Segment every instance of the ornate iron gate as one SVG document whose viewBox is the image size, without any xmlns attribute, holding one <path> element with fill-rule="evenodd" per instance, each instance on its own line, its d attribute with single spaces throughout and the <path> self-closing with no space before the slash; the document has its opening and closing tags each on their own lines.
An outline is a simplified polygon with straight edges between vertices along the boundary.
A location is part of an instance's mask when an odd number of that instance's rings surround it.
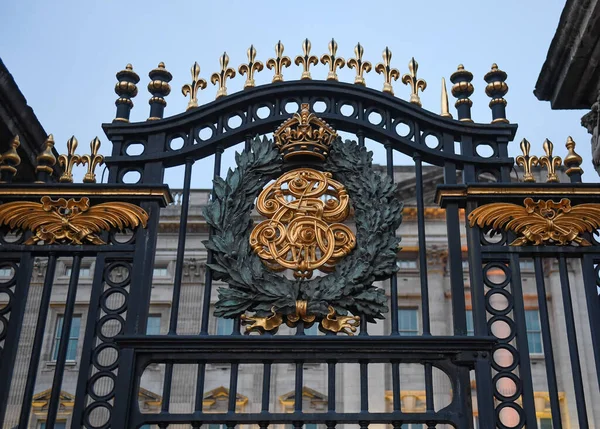
<svg viewBox="0 0 600 429">
<path fill-rule="evenodd" d="M 88 156 L 75 155 L 76 139 L 69 140 L 69 153 L 59 158 L 65 174 L 54 184 L 50 168 L 56 161 L 49 150 L 38 156 L 38 183 L 12 184 L 17 152 L 3 154 L 0 221 L 5 226 L 1 238 L 0 266 L 7 277 L 0 286 L 0 422 L 29 428 L 44 339 L 58 260 L 67 260 L 69 281 L 56 348 L 51 387 L 43 403 L 45 428 L 53 428 L 64 402 L 72 406 L 71 427 L 95 428 L 188 427 L 289 424 L 298 429 L 307 424 L 338 425 L 376 425 L 473 428 L 474 407 L 470 393 L 475 386 L 479 428 L 536 427 L 541 410 L 534 391 L 527 321 L 527 302 L 520 266 L 532 259 L 552 425 L 565 428 L 573 418 L 582 429 L 600 423 L 585 407 L 598 395 L 599 380 L 584 379 L 577 336 L 582 328 L 574 311 L 572 294 L 585 294 L 587 307 L 575 310 L 588 316 L 595 365 L 586 364 L 586 373 L 600 375 L 600 299 L 598 295 L 600 250 L 596 232 L 600 225 L 600 192 L 596 184 L 581 184 L 580 158 L 569 140 L 569 156 L 563 160 L 570 183 L 558 183 L 561 160 L 553 156 L 551 142 L 544 143 L 546 155 L 538 159 L 529 155 L 529 142 L 522 142 L 522 184 L 513 173 L 514 163 L 507 150 L 517 128 L 505 119 L 506 74 L 494 66 L 485 77 L 492 113 L 492 124 L 474 124 L 470 118 L 473 75 L 460 66 L 451 76 L 459 120 L 452 120 L 443 83 L 441 116 L 420 108 L 418 91 L 427 85 L 417 77 L 417 64 L 413 58 L 402 81 L 411 87 L 410 103 L 393 96 L 392 83 L 400 73 L 390 65 L 391 53 L 387 48 L 375 70 L 384 76 L 383 93 L 364 86 L 370 67 L 359 44 L 347 66 L 356 68 L 355 84 L 338 82 L 336 68 L 343 64 L 334 41 L 321 61 L 330 67 L 327 81 L 311 81 L 310 66 L 317 63 L 307 39 L 295 63 L 303 67 L 302 80 L 284 82 L 283 71 L 291 62 L 280 43 L 266 66 L 274 70 L 273 84 L 254 88 L 254 73 L 263 70 L 253 47 L 248 51 L 249 61 L 238 70 L 247 76 L 243 91 L 227 96 L 226 80 L 236 74 L 224 53 L 220 71 L 210 78 L 218 86 L 217 101 L 198 107 L 197 92 L 207 86 L 196 63 L 192 69 L 193 82 L 182 89 L 191 98 L 187 112 L 163 119 L 171 76 L 162 63 L 150 73 L 150 116 L 146 123 L 128 123 L 139 78 L 130 66 L 117 74 L 117 119 L 103 127 L 113 146 L 107 184 L 95 184 L 94 168 L 102 162 L 95 139 Z M 289 222 L 297 216 L 279 213 L 288 248 L 258 267 L 242 259 L 258 261 L 262 248 L 278 253 L 254 231 L 255 244 L 248 244 L 250 229 L 237 227 L 251 218 L 248 209 L 263 186 L 296 167 L 305 172 L 278 187 L 284 201 L 316 225 L 324 221 L 323 206 L 338 210 L 347 186 L 356 227 L 341 226 L 329 235 L 332 223 L 293 240 Z M 394 177 L 394 154 L 402 153 L 414 162 L 414 206 L 409 208 L 415 214 L 421 327 L 418 336 L 403 335 L 399 325 L 399 286 L 395 250 L 391 261 L 382 259 L 401 220 L 392 212 L 399 210 L 400 192 L 390 184 Z M 196 311 L 200 329 L 194 336 L 178 334 L 194 163 L 213 156 L 215 184 L 205 217 L 210 227 L 202 303 Z M 168 331 L 165 335 L 146 335 L 161 210 L 173 202 L 164 180 L 166 168 L 184 166 Z M 432 290 L 428 275 L 424 163 L 442 168 L 444 182 L 435 192 L 446 223 L 450 313 L 451 335 L 432 335 L 430 306 Z M 94 261 L 75 396 L 70 400 L 61 393 L 80 283 L 81 263 L 87 257 Z M 565 324 L 573 387 L 572 419 L 567 415 L 557 380 L 550 325 Z M 230 367 L 227 407 L 223 414 L 204 411 L 206 370 L 217 362 Z M 238 407 L 238 368 L 247 363 L 262 366 L 262 390 L 259 412 L 243 412 Z M 319 413 L 303 409 L 304 366 L 313 362 L 327 366 L 326 408 Z M 294 399 L 288 413 L 271 409 L 272 367 L 285 363 L 295 367 Z M 403 407 L 401 365 L 422 364 L 425 392 L 423 410 L 408 413 Z M 35 330 L 26 356 L 19 355 L 19 343 L 30 297 L 30 283 L 40 259 L 47 263 L 41 295 L 37 298 Z M 138 403 L 144 371 L 151 365 L 164 365 L 164 383 L 155 414 L 142 412 Z M 372 364 L 389 365 L 390 401 L 388 409 L 375 411 L 369 408 L 369 371 Z M 351 412 L 336 407 L 340 393 L 337 366 L 357 363 L 359 409 Z M 175 365 L 193 366 L 191 410 L 175 410 L 170 403 Z M 210 333 L 214 276 L 230 284 L 216 305 L 217 314 L 236 319 L 230 336 Z M 374 179 L 365 143 L 369 140 L 383 146 L 387 155 L 387 179 Z M 316 298 L 319 282 L 308 283 L 313 269 L 339 276 L 331 286 L 345 298 Z M 564 319 L 551 322 L 547 302 L 549 265 L 558 267 L 559 279 L 551 297 L 564 305 Z M 222 180 L 221 161 L 225 150 L 245 141 L 245 150 L 237 159 L 238 169 Z M 292 191 L 292 180 L 329 184 L 308 203 Z M 447 377 L 452 400 L 442 406 L 434 401 L 434 371 Z M 292 291 L 268 300 L 256 290 L 278 295 L 274 269 L 286 268 L 291 257 L 297 280 L 281 276 L 280 285 Z M 313 232 L 325 235 L 316 253 L 289 254 L 302 237 L 314 247 Z M 348 293 L 335 288 L 361 263 L 368 274 L 356 274 Z M 72 184 L 72 168 L 82 162 L 89 165 L 84 184 Z M 29 360 L 29 370 L 20 382 L 13 374 L 19 356 Z M 379 313 L 387 310 L 384 334 L 368 333 Z M 536 164 L 547 168 L 547 183 L 535 183 Z M 335 132 L 353 133 L 356 145 L 335 140 Z M 275 134 L 283 158 L 270 138 L 254 140 L 254 136 L 270 134 L 287 121 Z M 274 334 L 285 321 L 296 329 L 293 335 Z M 7 419 L 12 395 L 16 395 L 18 417 Z M 242 336 L 242 321 L 262 335 Z M 313 322 L 327 335 L 304 335 Z M 324 152 L 332 152 L 333 161 L 311 160 Z M 130 155 L 134 144 L 143 148 L 139 155 Z M 387 291 L 372 287 L 374 280 Z M 354 259 L 342 269 L 344 258 Z M 327 180 L 320 171 L 333 173 Z M 351 334 L 360 320 L 357 336 Z"/>
</svg>

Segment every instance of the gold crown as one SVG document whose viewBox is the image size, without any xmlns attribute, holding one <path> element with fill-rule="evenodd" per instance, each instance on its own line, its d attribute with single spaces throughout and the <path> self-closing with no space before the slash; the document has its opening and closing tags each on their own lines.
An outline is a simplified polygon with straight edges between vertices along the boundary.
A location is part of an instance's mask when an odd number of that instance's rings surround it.
<svg viewBox="0 0 600 429">
<path fill-rule="evenodd" d="M 319 160 L 324 161 L 329 151 L 329 147 L 332 142 L 337 136 L 337 132 L 324 121 L 309 111 L 309 104 L 302 104 L 300 111 L 296 113 L 276 130 L 274 134 L 276 144 L 283 155 L 284 160 L 294 157 L 317 157 Z"/>
</svg>

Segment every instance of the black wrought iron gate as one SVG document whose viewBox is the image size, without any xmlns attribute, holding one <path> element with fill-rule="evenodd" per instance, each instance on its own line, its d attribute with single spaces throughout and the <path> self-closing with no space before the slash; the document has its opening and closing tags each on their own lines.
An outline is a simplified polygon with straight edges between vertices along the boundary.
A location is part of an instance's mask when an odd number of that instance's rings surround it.
<svg viewBox="0 0 600 429">
<path fill-rule="evenodd" d="M 38 183 L 12 184 L 14 156 L 3 156 L 0 220 L 5 226 L 0 241 L 0 421 L 4 427 L 54 427 L 69 421 L 72 428 L 206 427 L 212 425 L 269 427 L 275 425 L 336 427 L 386 424 L 396 428 L 437 427 L 478 428 L 595 427 L 600 424 L 596 403 L 600 381 L 600 246 L 596 232 L 600 224 L 600 190 L 596 184 L 581 184 L 580 158 L 572 145 L 563 170 L 546 142 L 546 156 L 534 159 L 525 140 L 518 174 L 507 150 L 517 128 L 505 120 L 506 75 L 495 67 L 485 77 L 494 122 L 477 125 L 470 120 L 472 75 L 461 67 L 451 76 L 459 120 L 452 120 L 443 97 L 441 116 L 420 108 L 415 60 L 405 78 L 413 90 L 410 104 L 392 95 L 391 84 L 398 74 L 390 65 L 391 54 L 384 50 L 384 62 L 376 67 L 384 76 L 384 93 L 365 87 L 361 46 L 357 47 L 355 84 L 338 83 L 334 65 L 327 81 L 310 81 L 310 45 L 302 58 L 303 80 L 283 82 L 284 50 L 279 44 L 269 67 L 275 69 L 274 84 L 254 87 L 255 58 L 249 54 L 245 90 L 228 96 L 225 81 L 232 73 L 224 54 L 221 72 L 212 76 L 219 89 L 217 101 L 197 107 L 196 92 L 205 85 L 193 67 L 188 112 L 162 119 L 171 76 L 162 64 L 150 73 L 151 110 L 148 122 L 128 123 L 139 78 L 130 66 L 117 74 L 117 119 L 103 127 L 113 146 L 107 184 L 92 183 L 98 144 L 92 141 L 85 184 L 73 184 L 69 173 L 78 162 L 73 139 L 62 162 L 65 174 L 57 184 L 50 175 L 54 156 L 48 151 L 38 157 Z M 394 157 L 412 160 L 410 200 L 404 207 L 405 221 L 414 226 L 415 246 L 398 250 L 398 272 L 381 283 L 389 311 L 378 324 L 367 323 L 363 313 L 356 337 L 339 334 L 310 335 L 308 318 L 300 320 L 292 330 L 245 336 L 238 316 L 226 332 L 214 328 L 215 270 L 200 268 L 217 262 L 209 246 L 205 261 L 196 260 L 205 248 L 190 249 L 188 238 L 195 232 L 211 234 L 205 222 L 190 221 L 194 195 L 192 176 L 196 161 L 213 157 L 213 177 L 221 177 L 222 153 L 242 142 L 247 153 L 273 141 L 251 142 L 255 136 L 269 135 L 305 105 L 335 131 L 347 133 L 361 147 L 382 145 L 387 155 L 386 175 L 398 179 Z M 151 306 L 156 274 L 157 240 L 169 233 L 175 260 L 165 272 L 172 276 L 172 293 L 161 332 L 150 332 Z M 203 298 L 189 311 L 198 328 L 194 334 L 180 334 L 181 309 L 188 304 L 181 291 L 192 265 L 204 273 L 197 286 Z M 255 406 L 244 408 L 247 398 L 238 391 L 240 368 L 251 364 L 257 369 Z M 275 368 L 285 364 L 293 374 L 293 389 L 274 406 Z M 163 179 L 167 168 L 184 165 L 183 188 L 176 203 Z M 308 389 L 304 377 L 307 366 L 319 364 L 326 388 L 323 393 Z M 229 377 L 220 391 L 208 391 L 207 372 L 226 366 Z M 408 285 L 400 280 L 407 271 L 413 276 L 412 313 L 402 311 Z M 143 386 L 146 370 L 161 375 L 161 392 L 151 392 Z M 444 181 L 435 188 L 437 209 L 427 204 L 433 188 L 428 176 L 438 168 Z M 427 243 L 433 218 L 446 244 L 441 248 Z M 188 386 L 188 408 L 172 405 L 173 391 Z M 65 374 L 76 368 L 78 376 L 71 395 L 65 390 Z M 384 386 L 383 406 L 373 407 L 374 386 Z M 161 229 L 161 216 L 177 216 L 174 230 Z M 56 296 L 56 279 L 63 276 L 67 282 L 64 295 Z M 432 270 L 441 270 L 447 289 L 432 281 Z M 409 387 L 414 372 L 423 378 L 422 390 Z M 440 314 L 439 300 L 449 300 L 451 312 Z M 443 267 L 431 267 L 435 257 L 442 255 Z M 416 328 L 398 318 L 415 316 Z M 440 320 L 449 327 L 444 335 L 439 332 Z M 306 397 L 322 405 L 307 408 Z M 407 195 L 406 189 L 395 191 L 398 199 Z M 448 401 L 438 402 L 445 387 Z M 81 343 L 71 333 L 81 329 Z M 257 325 L 275 320 L 263 316 Z M 222 409 L 212 406 L 225 397 Z M 413 252 L 411 263 L 402 252 Z M 355 409 L 346 403 L 356 397 Z M 335 49 L 328 60 L 335 64 Z M 541 378 L 548 387 L 535 385 Z M 275 177 L 288 169 L 282 165 Z"/>
</svg>

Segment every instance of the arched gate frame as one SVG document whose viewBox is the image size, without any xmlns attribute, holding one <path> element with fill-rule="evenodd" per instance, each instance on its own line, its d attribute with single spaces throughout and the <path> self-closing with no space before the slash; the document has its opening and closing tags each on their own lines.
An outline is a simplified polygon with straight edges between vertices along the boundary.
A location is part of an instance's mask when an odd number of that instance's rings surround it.
<svg viewBox="0 0 600 429">
<path fill-rule="evenodd" d="M 132 239 L 122 243 L 112 231 L 100 235 L 105 244 L 24 244 L 31 235 L 30 231 L 14 242 L 2 237 L 0 264 L 16 268 L 15 279 L 0 285 L 0 289 L 12 298 L 0 313 L 3 345 L 0 366 L 0 423 L 4 418 L 23 315 L 35 257 L 45 257 L 49 260 L 30 366 L 22 404 L 31 403 L 57 257 L 71 257 L 73 262 L 65 309 L 63 333 L 70 330 L 81 258 L 93 256 L 96 261 L 71 427 L 137 428 L 150 423 L 162 428 L 185 423 L 197 428 L 213 423 L 226 424 L 229 429 L 239 424 L 290 424 L 299 429 L 306 423 L 320 423 L 332 428 L 340 424 L 390 424 L 397 428 L 406 423 L 420 423 L 430 428 L 443 423 L 459 428 L 473 428 L 470 370 L 476 375 L 479 428 L 508 427 L 501 420 L 507 409 L 519 417 L 513 427 L 537 427 L 519 262 L 522 257 L 533 258 L 539 296 L 545 297 L 543 259 L 558 259 L 580 427 L 588 427 L 581 371 L 566 262 L 580 263 L 586 292 L 597 370 L 600 359 L 600 305 L 597 290 L 600 247 L 594 236 L 583 233 L 592 246 L 531 245 L 509 245 L 519 234 L 501 230 L 499 239 L 491 240 L 483 227 L 467 225 L 468 257 L 475 336 L 467 336 L 461 218 L 490 203 L 513 203 L 520 206 L 529 195 L 544 200 L 568 197 L 574 207 L 581 203 L 600 203 L 600 189 L 594 184 L 581 184 L 578 171 L 570 175 L 572 184 L 517 183 L 511 177 L 514 161 L 507 153 L 518 126 L 500 121 L 485 125 L 439 116 L 389 94 L 342 82 L 301 80 L 251 88 L 162 120 L 162 103 L 151 103 L 153 121 L 128 123 L 129 104 L 118 104 L 118 120 L 103 127 L 113 146 L 107 184 L 4 184 L 0 189 L 2 203 L 36 201 L 43 196 L 72 198 L 89 197 L 92 205 L 120 200 L 140 207 L 148 213 L 146 228 L 138 227 Z M 176 335 L 193 165 L 202 158 L 214 157 L 214 176 L 221 175 L 221 155 L 226 148 L 274 131 L 303 102 L 313 108 L 318 101 L 326 106 L 316 114 L 337 130 L 355 134 L 360 145 L 369 139 L 384 146 L 387 156 L 387 174 L 393 178 L 394 154 L 399 152 L 413 159 L 415 170 L 423 334 L 412 338 L 399 335 L 397 299 L 389 299 L 391 326 L 389 335 L 369 335 L 367 323 L 362 323 L 359 336 L 303 336 L 301 326 L 295 336 L 242 336 L 238 321 L 231 335 L 209 335 L 210 300 L 213 280 L 211 270 L 206 270 L 204 301 L 200 310 L 201 328 L 197 335 Z M 424 208 L 423 162 L 444 168 L 444 183 L 437 190 L 438 202 L 445 211 L 454 336 L 431 336 Z M 179 233 L 169 331 L 168 335 L 146 336 L 160 209 L 172 200 L 164 182 L 165 168 L 185 165 Z M 202 406 L 206 365 L 215 362 L 231 363 L 230 392 L 236 392 L 239 364 L 263 364 L 262 412 L 258 413 L 236 413 L 236 394 L 230 394 L 227 414 L 204 414 Z M 302 397 L 304 363 L 326 363 L 328 368 L 328 411 L 316 414 L 302 411 L 302 402 L 297 400 L 292 413 L 270 412 L 270 371 L 273 364 L 290 363 L 296 366 L 295 397 Z M 426 411 L 406 414 L 401 409 L 399 364 L 425 364 Z M 187 414 L 169 411 L 173 364 L 197 364 L 196 408 Z M 141 414 L 136 398 L 142 372 L 151 363 L 167 364 L 160 414 Z M 336 411 L 336 364 L 348 362 L 360 364 L 360 412 Z M 392 368 L 392 411 L 374 412 L 368 410 L 368 364 L 389 363 Z M 539 303 L 554 427 L 562 427 L 546 300 L 541 298 Z M 431 369 L 441 369 L 450 379 L 453 394 L 451 404 L 435 411 Z M 48 412 L 48 427 L 54 426 L 68 342 L 61 340 Z M 106 299 L 117 288 L 126 296 L 121 308 L 107 308 Z M 100 394 L 93 387 L 101 377 L 113 379 L 113 388 Z M 499 293 L 508 301 L 508 310 L 496 310 L 489 300 Z M 509 397 L 498 388 L 500 378 L 514 381 L 516 388 Z M 109 365 L 101 364 L 99 354 L 117 350 L 119 358 Z M 507 336 L 496 338 L 493 324 L 501 321 L 510 327 Z M 123 267 L 131 274 L 118 282 L 110 277 L 114 267 Z M 512 363 L 505 367 L 495 360 L 499 349 L 512 356 Z M 123 177 L 132 170 L 141 174 L 136 185 L 123 184 Z M 18 428 L 28 427 L 29 406 L 22 407 Z M 98 427 L 90 417 L 101 409 L 109 419 Z M 129 143 L 143 144 L 142 155 L 127 155 Z M 399 295 L 396 276 L 389 278 L 390 297 Z M 105 336 L 104 326 L 117 323 L 119 335 Z M 490 147 L 494 153 L 486 158 L 477 155 L 480 144 Z M 487 273 L 502 270 L 505 280 L 497 284 Z M 171 149 L 171 140 L 183 138 L 183 147 Z M 434 135 L 437 145 L 425 144 L 426 137 Z M 458 118 L 469 119 L 462 103 Z M 239 126 L 229 126 L 231 117 L 239 117 Z M 372 112 L 378 113 L 381 120 L 374 124 Z M 400 123 L 407 132 L 399 135 Z"/>
</svg>

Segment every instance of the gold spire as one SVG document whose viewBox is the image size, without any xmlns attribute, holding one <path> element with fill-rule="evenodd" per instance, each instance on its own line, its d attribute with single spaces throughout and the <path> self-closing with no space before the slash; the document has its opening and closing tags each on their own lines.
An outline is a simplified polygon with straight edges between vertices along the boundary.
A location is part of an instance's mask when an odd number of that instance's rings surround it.
<svg viewBox="0 0 600 429">
<path fill-rule="evenodd" d="M 383 62 L 376 65 L 375 70 L 378 74 L 383 74 L 384 80 L 383 91 L 394 95 L 392 84 L 392 80 L 397 80 L 400 76 L 399 70 L 391 67 L 392 52 L 387 46 L 382 54 Z"/>
<path fill-rule="evenodd" d="M 0 156 L 0 171 L 4 177 L 6 172 L 8 176 L 7 180 L 10 181 L 14 175 L 17 171 L 17 166 L 21 163 L 21 159 L 18 154 L 17 149 L 20 145 L 20 137 L 16 134 L 11 142 L 9 149 Z"/>
<path fill-rule="evenodd" d="M 449 104 L 448 95 L 446 87 L 445 79 L 446 78 L 442 77 L 441 84 L 441 116 L 444 117 L 452 118 L 452 116 L 450 112 L 449 111 Z"/>
<path fill-rule="evenodd" d="M 96 179 L 95 170 L 97 166 L 101 165 L 104 161 L 103 155 L 98 154 L 99 149 L 101 145 L 100 141 L 97 136 L 90 142 L 90 155 L 86 154 L 81 157 L 81 163 L 84 165 L 88 165 L 88 168 L 83 180 L 84 183 L 96 183 Z"/>
<path fill-rule="evenodd" d="M 583 170 L 580 166 L 582 162 L 582 157 L 575 152 L 575 148 L 576 144 L 570 135 L 568 136 L 567 141 L 565 145 L 568 151 L 567 155 L 563 161 L 566 168 L 567 166 L 566 175 L 570 176 L 575 173 L 583 174 Z"/>
<path fill-rule="evenodd" d="M 274 69 L 274 75 L 272 81 L 273 83 L 278 82 L 283 82 L 283 75 L 282 73 L 283 67 L 288 67 L 291 65 L 291 61 L 289 57 L 283 55 L 284 49 L 284 45 L 279 40 L 275 47 L 276 57 L 268 59 L 266 65 L 269 70 Z"/>
<path fill-rule="evenodd" d="M 324 54 L 321 58 L 321 64 L 329 64 L 329 70 L 327 80 L 333 80 L 338 81 L 338 76 L 336 70 L 339 66 L 340 69 L 344 67 L 345 63 L 344 58 L 336 56 L 338 46 L 334 39 L 332 38 L 328 45 L 329 54 Z"/>
<path fill-rule="evenodd" d="M 79 165 L 81 162 L 81 157 L 75 153 L 78 143 L 77 139 L 73 135 L 67 142 L 67 154 L 63 154 L 59 155 L 58 160 L 59 165 L 65 170 L 59 179 L 60 182 L 67 183 L 73 183 L 73 177 L 72 170 L 75 165 Z"/>
<path fill-rule="evenodd" d="M 409 85 L 411 89 L 411 93 L 410 102 L 419 106 L 422 106 L 418 92 L 420 88 L 422 92 L 426 89 L 427 85 L 426 81 L 422 79 L 417 79 L 418 64 L 413 56 L 408 65 L 409 71 L 410 72 L 402 77 L 402 81 L 405 85 Z"/>
<path fill-rule="evenodd" d="M 244 64 L 240 65 L 238 70 L 241 75 L 247 74 L 247 78 L 244 85 L 244 89 L 250 88 L 255 86 L 254 73 L 262 71 L 264 66 L 262 62 L 256 60 L 256 54 L 257 52 L 253 45 L 251 45 L 247 52 L 248 60 L 248 64 Z"/>
<path fill-rule="evenodd" d="M 227 78 L 231 78 L 235 77 L 236 73 L 234 69 L 228 67 L 229 61 L 229 57 L 225 51 L 219 60 L 221 68 L 221 72 L 216 72 L 211 75 L 211 83 L 214 85 L 218 84 L 218 90 L 216 95 L 216 99 L 220 98 L 227 95 L 227 89 L 226 84 Z"/>
<path fill-rule="evenodd" d="M 311 49 L 311 45 L 310 41 L 306 38 L 302 44 L 303 55 L 296 56 L 295 61 L 295 65 L 302 65 L 303 71 L 301 77 L 302 80 L 307 80 L 311 79 L 310 68 L 310 64 L 317 65 L 318 63 L 318 58 L 315 56 L 310 54 Z"/>
<path fill-rule="evenodd" d="M 363 62 L 362 58 L 364 53 L 364 49 L 359 42 L 354 49 L 355 54 L 355 58 L 348 60 L 347 64 L 349 68 L 356 68 L 356 74 L 354 83 L 365 86 L 366 84 L 363 74 L 371 71 L 372 67 L 371 63 L 367 61 Z"/>
<path fill-rule="evenodd" d="M 52 149 L 54 148 L 55 143 L 53 135 L 49 134 L 46 139 L 44 143 L 44 150 L 37 155 L 36 160 L 36 174 L 43 173 L 52 174 L 53 168 L 57 161 Z M 35 183 L 45 183 L 44 181 L 40 180 Z"/>
<path fill-rule="evenodd" d="M 558 176 L 556 174 L 556 167 L 559 167 L 561 165 L 562 161 L 561 157 L 557 156 L 553 156 L 553 144 L 550 140 L 546 139 L 543 144 L 545 155 L 539 158 L 539 164 L 544 167 L 548 169 L 547 178 L 546 182 L 559 182 Z"/>
<path fill-rule="evenodd" d="M 192 81 L 193 82 L 183 85 L 182 90 L 182 94 L 185 96 L 190 96 L 190 100 L 186 109 L 189 110 L 193 108 L 198 107 L 198 101 L 197 99 L 198 91 L 207 88 L 207 83 L 205 79 L 199 77 L 200 72 L 200 68 L 199 63 L 195 62 L 191 69 Z"/>
<path fill-rule="evenodd" d="M 522 166 L 524 171 L 523 178 L 523 182 L 535 182 L 535 178 L 531 171 L 534 166 L 538 165 L 539 161 L 537 155 L 530 156 L 530 150 L 531 146 L 529 142 L 525 138 L 520 142 L 520 147 L 523 154 L 516 157 L 516 164 Z"/>
</svg>

